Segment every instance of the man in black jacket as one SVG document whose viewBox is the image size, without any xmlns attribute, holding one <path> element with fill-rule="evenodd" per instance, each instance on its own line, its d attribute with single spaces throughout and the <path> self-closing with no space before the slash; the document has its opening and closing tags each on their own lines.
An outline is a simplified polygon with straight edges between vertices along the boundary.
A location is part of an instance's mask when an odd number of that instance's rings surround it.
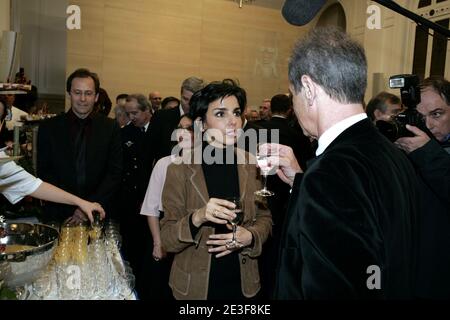
<svg viewBox="0 0 450 320">
<path fill-rule="evenodd" d="M 136 277 L 136 290 L 140 298 L 142 299 L 144 287 L 142 281 L 142 268 L 144 255 L 150 245 L 152 240 L 147 223 L 147 219 L 139 213 L 149 182 L 152 169 L 151 154 L 150 132 L 152 113 L 150 101 L 143 94 L 132 94 L 127 97 L 125 107 L 126 112 L 131 122 L 121 129 L 122 137 L 122 145 L 124 160 L 123 178 L 120 191 L 118 207 L 120 213 L 119 217 L 121 228 L 121 234 L 123 238 L 122 247 L 122 253 L 124 257 L 130 264 Z"/>
<path fill-rule="evenodd" d="M 93 114 L 94 105 L 98 98 L 100 84 L 98 78 L 87 69 L 78 69 L 69 76 L 66 86 L 71 102 L 71 109 L 66 113 L 46 121 L 40 125 L 38 139 L 37 175 L 44 180 L 80 197 L 100 203 L 109 215 L 113 209 L 112 201 L 120 185 L 122 171 L 122 153 L 119 128 L 115 121 L 107 118 L 103 114 Z M 86 220 L 85 216 L 78 208 L 59 204 L 47 203 L 45 220 L 60 222 L 70 217 L 76 221 Z"/>
<path fill-rule="evenodd" d="M 272 233 L 264 245 L 263 253 L 260 258 L 261 263 L 261 267 L 263 295 L 267 297 L 272 296 L 273 286 L 275 275 L 276 259 L 274 259 L 278 254 L 281 229 L 283 224 L 290 196 L 290 187 L 286 184 L 276 175 L 271 175 L 267 177 L 267 188 L 276 194 L 268 198 L 268 203 L 272 216 L 273 224 Z M 292 98 L 285 94 L 280 94 L 273 96 L 270 102 L 272 117 L 268 120 L 260 123 L 268 131 L 267 137 L 277 137 L 280 144 L 291 147 L 297 160 L 302 168 L 306 170 L 306 162 L 313 157 L 312 147 L 308 137 L 304 135 L 300 128 L 290 126 L 288 118 L 289 114 L 292 110 Z"/>
<path fill-rule="evenodd" d="M 416 250 L 417 182 L 414 170 L 405 155 L 378 132 L 365 113 L 362 104 L 367 82 L 367 63 L 363 47 L 337 28 L 317 28 L 295 46 L 289 67 L 290 89 L 293 95 L 294 108 L 304 133 L 318 140 L 317 156 L 303 174 L 289 147 L 279 147 L 279 177 L 293 186 L 291 199 L 283 231 L 275 292 L 275 297 L 281 299 L 354 299 L 375 298 L 384 299 L 409 298 L 413 295 L 415 254 Z M 271 152 L 273 146 L 267 145 Z"/>
<path fill-rule="evenodd" d="M 181 103 L 179 108 L 167 109 L 156 112 L 152 120 L 151 132 L 150 133 L 152 148 L 152 162 L 154 164 L 160 159 L 171 154 L 173 144 L 172 139 L 172 133 L 176 128 L 182 115 L 189 113 L 190 108 L 189 103 L 192 96 L 195 92 L 203 88 L 204 84 L 203 80 L 196 77 L 190 77 L 183 81 L 181 88 Z"/>
<path fill-rule="evenodd" d="M 396 145 L 405 150 L 423 182 L 421 190 L 422 204 L 420 219 L 420 244 L 418 260 L 418 280 L 416 294 L 418 298 L 433 299 L 450 299 L 450 250 L 450 153 L 450 147 L 446 153 L 445 149 L 448 145 L 450 136 L 450 82 L 441 77 L 433 77 L 424 80 L 421 85 L 421 101 L 417 108 L 424 118 L 427 127 L 436 139 L 432 139 L 417 127 L 411 126 L 407 127 L 414 135 L 414 137 L 404 137 L 397 140 Z"/>
</svg>

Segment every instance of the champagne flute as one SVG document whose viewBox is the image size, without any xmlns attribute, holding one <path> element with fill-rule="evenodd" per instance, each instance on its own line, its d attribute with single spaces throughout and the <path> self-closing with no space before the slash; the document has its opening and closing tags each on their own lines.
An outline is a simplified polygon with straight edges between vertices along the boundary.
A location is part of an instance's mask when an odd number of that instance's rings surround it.
<svg viewBox="0 0 450 320">
<path fill-rule="evenodd" d="M 269 155 L 265 153 L 261 153 L 261 144 L 258 144 L 256 158 L 259 169 L 260 167 L 261 176 L 263 184 L 263 189 L 257 190 L 255 193 L 255 195 L 263 197 L 269 197 L 274 195 L 275 193 L 267 189 L 267 177 L 269 174 L 273 169 L 273 168 L 269 160 Z"/>
<path fill-rule="evenodd" d="M 232 240 L 226 244 L 227 249 L 232 249 L 236 247 L 238 244 L 236 237 L 237 226 L 242 224 L 242 223 L 244 219 L 244 212 L 242 207 L 242 203 L 239 197 L 235 197 L 231 198 L 227 198 L 226 200 L 235 204 L 235 207 L 234 212 L 237 216 L 231 221 L 230 222 L 232 226 Z"/>
</svg>

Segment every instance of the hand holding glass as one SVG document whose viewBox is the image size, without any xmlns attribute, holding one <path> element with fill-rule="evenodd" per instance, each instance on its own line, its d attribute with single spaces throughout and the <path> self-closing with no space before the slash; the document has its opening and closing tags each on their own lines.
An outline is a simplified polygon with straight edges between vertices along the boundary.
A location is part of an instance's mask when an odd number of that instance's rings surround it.
<svg viewBox="0 0 450 320">
<path fill-rule="evenodd" d="M 269 174 L 274 168 L 271 163 L 269 157 L 272 155 L 269 155 L 267 151 L 262 148 L 261 148 L 263 144 L 258 144 L 256 158 L 258 166 L 260 169 L 262 179 L 263 183 L 263 189 L 255 191 L 255 195 L 263 197 L 269 197 L 274 195 L 274 192 L 268 190 L 266 185 L 267 183 L 267 177 Z"/>
<path fill-rule="evenodd" d="M 235 197 L 237 198 L 233 198 L 225 199 L 235 204 L 235 207 L 234 212 L 237 216 L 230 222 L 232 226 L 232 240 L 226 244 L 227 249 L 233 249 L 237 247 L 238 247 L 239 242 L 237 241 L 236 236 L 237 226 L 242 224 L 244 218 L 244 214 L 241 201 L 240 198 Z"/>
</svg>

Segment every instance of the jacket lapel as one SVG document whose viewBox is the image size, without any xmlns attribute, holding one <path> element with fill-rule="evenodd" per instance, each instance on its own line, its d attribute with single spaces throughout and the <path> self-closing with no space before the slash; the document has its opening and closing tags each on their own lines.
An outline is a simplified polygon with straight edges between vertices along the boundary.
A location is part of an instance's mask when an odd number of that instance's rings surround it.
<svg viewBox="0 0 450 320">
<path fill-rule="evenodd" d="M 245 199 L 246 193 L 246 189 L 248 178 L 248 172 L 245 165 L 247 163 L 244 151 L 240 149 L 236 148 L 235 150 L 237 157 L 237 163 L 239 182 L 239 186 L 241 198 L 241 200 Z"/>
<path fill-rule="evenodd" d="M 190 179 L 192 185 L 206 206 L 207 202 L 208 204 L 209 199 L 209 195 L 206 184 L 206 181 L 203 173 L 202 166 L 198 164 L 191 164 L 189 165 L 188 166 L 192 173 Z"/>
<path fill-rule="evenodd" d="M 204 203 L 206 205 L 209 200 L 209 194 L 207 189 L 206 182 L 203 172 L 202 166 L 199 164 L 189 164 L 188 166 L 192 173 L 190 179 L 192 185 Z M 238 169 L 239 185 L 241 196 L 241 200 L 245 198 L 246 194 L 246 188 L 248 180 L 248 172 L 245 165 L 247 162 L 245 151 L 236 148 L 235 151 L 237 155 L 237 159 L 238 163 L 237 167 Z"/>
</svg>

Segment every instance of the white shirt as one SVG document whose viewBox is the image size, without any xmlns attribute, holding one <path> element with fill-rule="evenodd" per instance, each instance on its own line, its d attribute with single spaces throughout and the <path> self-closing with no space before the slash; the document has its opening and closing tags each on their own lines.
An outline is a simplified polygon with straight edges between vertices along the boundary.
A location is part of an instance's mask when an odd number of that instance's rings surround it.
<svg viewBox="0 0 450 320">
<path fill-rule="evenodd" d="M 356 115 L 355 115 L 345 119 L 337 123 L 324 132 L 320 137 L 318 141 L 318 148 L 316 152 L 316 156 L 321 155 L 326 149 L 340 134 L 353 125 L 362 120 L 367 118 L 367 113 L 361 113 Z"/>
<path fill-rule="evenodd" d="M 180 115 L 181 116 L 183 116 L 185 113 L 181 105 L 181 102 L 179 107 Z"/>
<path fill-rule="evenodd" d="M 6 163 L 0 164 L 0 192 L 13 204 L 17 203 L 26 196 L 34 192 L 41 185 L 42 181 L 30 174 L 21 167 L 15 163 L 15 162 L 11 161 Z M 8 157 L 4 152 L 0 152 L 0 158 Z"/>
<path fill-rule="evenodd" d="M 150 122 L 146 122 L 148 123 L 143 127 L 145 128 L 145 132 L 147 132 Z"/>
<path fill-rule="evenodd" d="M 163 188 L 165 183 L 166 175 L 168 167 L 173 161 L 173 156 L 170 155 L 160 159 L 155 165 L 153 169 L 149 183 L 144 200 L 142 205 L 140 215 L 159 217 L 160 215 L 160 211 L 163 211 L 162 204 L 162 196 Z"/>
<path fill-rule="evenodd" d="M 12 120 L 6 121 L 6 126 L 8 130 L 13 130 L 14 128 L 14 126 L 22 126 L 23 124 L 24 123 L 20 122 L 21 118 L 21 116 L 26 116 L 29 114 L 17 108 L 13 106 L 12 106 L 11 110 L 12 114 L 11 119 Z"/>
</svg>

